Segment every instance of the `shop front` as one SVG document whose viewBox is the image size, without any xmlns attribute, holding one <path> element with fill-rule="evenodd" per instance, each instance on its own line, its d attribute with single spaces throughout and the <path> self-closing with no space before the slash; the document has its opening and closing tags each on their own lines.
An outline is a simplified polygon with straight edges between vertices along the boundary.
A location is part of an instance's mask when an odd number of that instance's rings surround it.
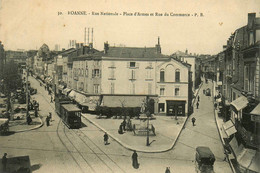
<svg viewBox="0 0 260 173">
<path fill-rule="evenodd" d="M 169 116 L 185 116 L 185 109 L 186 101 L 180 101 L 170 100 L 166 100 L 166 114 Z M 159 106 L 160 108 L 160 105 Z"/>
</svg>

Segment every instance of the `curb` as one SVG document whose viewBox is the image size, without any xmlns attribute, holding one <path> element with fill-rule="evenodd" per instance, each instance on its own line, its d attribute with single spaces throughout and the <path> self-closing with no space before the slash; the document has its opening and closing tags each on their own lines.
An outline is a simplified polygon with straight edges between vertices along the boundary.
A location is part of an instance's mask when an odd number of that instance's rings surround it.
<svg viewBox="0 0 260 173">
<path fill-rule="evenodd" d="M 216 111 L 214 107 L 214 115 L 215 121 L 218 131 L 219 136 L 221 139 L 221 141 L 224 149 L 224 147 L 225 143 L 221 133 L 220 131 L 220 127 L 217 120 L 216 115 L 216 113 L 217 109 Z M 236 173 L 235 168 L 234 168 L 232 163 L 230 159 L 228 158 L 230 157 L 227 157 L 229 164 L 233 173 Z M 213 94 L 215 97 L 215 80 L 213 83 Z M 213 103 L 214 105 L 214 101 L 213 99 Z"/>
<path fill-rule="evenodd" d="M 113 139 L 119 144 L 125 148 L 131 151 L 135 151 L 134 150 L 138 152 L 145 153 L 159 153 L 166 152 L 172 149 L 174 146 L 183 128 L 185 124 L 184 122 L 183 125 L 176 138 L 172 144 L 171 146 L 166 149 L 160 150 L 151 150 L 153 151 L 147 150 L 140 150 L 130 146 L 124 143 L 116 137 L 113 135 L 112 135 L 107 131 L 99 125 L 91 120 L 84 116 L 83 117 L 92 124 L 96 126 L 98 128 L 104 132 L 105 132 Z M 186 118 L 185 123 L 187 119 L 188 118 Z"/>
<path fill-rule="evenodd" d="M 28 131 L 34 130 L 39 128 L 43 126 L 43 122 L 41 118 L 40 117 L 39 115 L 38 119 L 40 120 L 41 124 L 36 126 L 36 127 L 31 128 L 22 130 L 12 131 L 8 131 L 11 132 L 18 133 Z"/>
<path fill-rule="evenodd" d="M 112 135 L 107 131 L 99 125 L 96 123 L 87 118 L 88 117 L 83 116 L 84 118 L 92 124 L 96 126 L 98 128 L 104 132 L 105 132 L 113 139 L 122 146 L 127 149 L 131 151 L 135 151 L 134 150 L 138 152 L 145 153 L 159 153 L 166 152 L 170 150 L 175 146 L 176 142 L 178 139 L 187 122 L 187 121 L 189 118 L 187 115 L 186 119 L 183 124 L 178 134 L 177 135 L 176 139 L 175 139 L 170 147 L 166 149 L 162 150 L 155 150 L 151 151 L 147 150 L 139 150 L 132 147 L 126 144 L 125 144 L 120 140 L 116 137 Z M 199 87 L 197 91 L 196 96 L 195 98 L 197 98 L 197 96 L 202 86 L 203 82 L 202 82 Z M 192 104 L 193 105 L 196 99 L 194 99 L 194 100 Z"/>
</svg>

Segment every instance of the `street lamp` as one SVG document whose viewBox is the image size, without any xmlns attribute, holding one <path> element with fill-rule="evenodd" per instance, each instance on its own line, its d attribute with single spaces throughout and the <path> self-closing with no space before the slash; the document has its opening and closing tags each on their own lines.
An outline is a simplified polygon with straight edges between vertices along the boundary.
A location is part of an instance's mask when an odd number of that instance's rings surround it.
<svg viewBox="0 0 260 173">
<path fill-rule="evenodd" d="M 149 137 L 149 116 L 150 112 L 148 111 L 146 112 L 147 118 L 147 135 L 146 146 L 150 146 Z"/>
</svg>

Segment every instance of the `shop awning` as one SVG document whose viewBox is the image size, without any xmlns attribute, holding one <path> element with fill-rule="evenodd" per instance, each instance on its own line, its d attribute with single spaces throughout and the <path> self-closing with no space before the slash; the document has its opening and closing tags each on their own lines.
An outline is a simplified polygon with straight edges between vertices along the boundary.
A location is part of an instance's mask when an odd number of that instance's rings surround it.
<svg viewBox="0 0 260 173">
<path fill-rule="evenodd" d="M 244 148 L 243 144 L 241 144 L 239 145 L 235 137 L 233 137 L 233 138 L 230 142 L 229 144 L 232 150 L 236 157 L 239 157 L 243 151 L 244 149 Z"/>
<path fill-rule="evenodd" d="M 87 96 L 82 95 L 84 94 L 76 93 L 75 97 L 75 101 L 78 103 L 81 103 L 85 101 L 86 97 Z"/>
<path fill-rule="evenodd" d="M 88 110 L 94 111 L 95 110 L 97 105 L 98 105 L 100 98 L 99 96 L 85 96 L 83 101 L 79 103 L 80 105 L 84 106 L 88 106 Z"/>
<path fill-rule="evenodd" d="M 260 104 L 259 104 L 249 113 L 255 115 L 259 115 L 260 117 Z"/>
<path fill-rule="evenodd" d="M 260 172 L 260 163 L 259 165 L 260 161 L 260 152 L 256 152 L 256 153 L 252 161 L 250 167 L 249 165 L 249 170 L 255 171 L 256 172 Z"/>
<path fill-rule="evenodd" d="M 256 150 L 250 149 L 244 149 L 244 150 L 238 158 L 237 156 L 237 160 L 241 168 L 241 166 L 243 167 L 242 170 L 244 170 L 246 173 L 248 169 L 249 171 L 250 169 L 250 165 L 252 164 L 252 160 L 253 161 L 256 154 L 257 153 Z M 254 170 L 250 170 L 255 172 L 257 171 Z M 251 169 L 253 168 L 252 166 Z"/>
<path fill-rule="evenodd" d="M 63 90 L 65 86 L 63 85 L 58 85 L 58 89 L 61 90 Z"/>
<path fill-rule="evenodd" d="M 141 107 L 141 106 L 143 102 L 146 98 L 146 96 L 104 96 L 103 99 L 103 106 L 114 107 L 122 107 L 122 105 L 125 107 Z"/>
<path fill-rule="evenodd" d="M 233 101 L 231 103 L 232 106 L 235 107 L 236 110 L 239 111 L 247 106 L 248 102 L 247 98 L 243 96 L 240 96 L 240 97 Z"/>
<path fill-rule="evenodd" d="M 226 133 L 228 137 L 237 132 L 237 131 L 232 121 L 230 120 L 225 123 L 223 125 L 224 132 Z"/>
<path fill-rule="evenodd" d="M 66 95 L 68 95 L 68 93 L 73 89 L 66 88 L 64 89 L 63 89 L 62 93 Z"/>
<path fill-rule="evenodd" d="M 68 96 L 72 99 L 75 99 L 77 93 L 73 90 L 72 89 Z"/>
</svg>

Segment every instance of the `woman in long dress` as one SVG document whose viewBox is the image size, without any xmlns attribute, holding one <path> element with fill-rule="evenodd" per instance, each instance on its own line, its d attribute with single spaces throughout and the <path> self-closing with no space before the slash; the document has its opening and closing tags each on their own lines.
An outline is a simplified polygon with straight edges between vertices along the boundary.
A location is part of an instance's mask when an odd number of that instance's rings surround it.
<svg viewBox="0 0 260 173">
<path fill-rule="evenodd" d="M 137 151 L 134 151 L 134 153 L 132 155 L 132 164 L 135 169 L 138 169 L 139 167 L 138 158 L 137 160 L 138 156 L 136 152 Z"/>
</svg>

